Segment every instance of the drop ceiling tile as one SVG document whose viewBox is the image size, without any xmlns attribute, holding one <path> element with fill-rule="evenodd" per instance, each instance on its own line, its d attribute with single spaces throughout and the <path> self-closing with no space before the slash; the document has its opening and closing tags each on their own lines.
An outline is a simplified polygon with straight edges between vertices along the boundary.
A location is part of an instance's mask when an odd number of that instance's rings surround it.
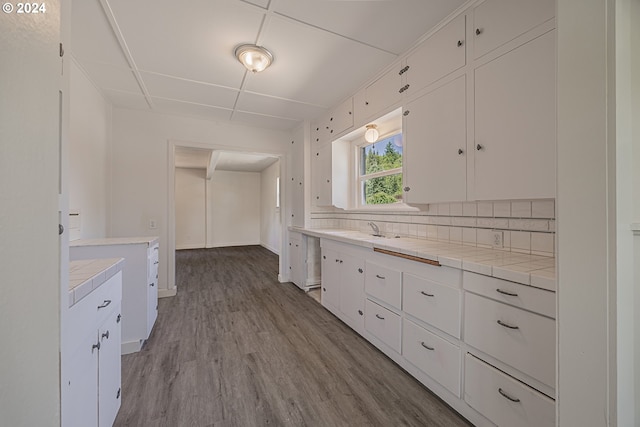
<svg viewBox="0 0 640 427">
<path fill-rule="evenodd" d="M 275 5 L 274 12 L 325 29 L 396 54 L 402 53 L 408 49 L 422 36 L 466 1 L 464 0 L 405 0 L 401 2 L 393 1 L 328 1 L 306 0 L 279 0 Z"/>
<path fill-rule="evenodd" d="M 141 90 L 131 69 L 115 67 L 111 65 L 88 61 L 83 61 L 82 66 L 92 81 L 99 87 L 105 89 L 110 89 L 135 93 L 143 95 Z"/>
<path fill-rule="evenodd" d="M 71 50 L 75 57 L 82 61 L 94 61 L 103 63 L 122 68 L 128 68 L 129 65 L 113 32 L 99 1 L 95 0 L 91 1 L 82 0 L 74 2 L 71 11 L 71 39 L 72 37 Z"/>
<path fill-rule="evenodd" d="M 239 98 L 236 108 L 241 111 L 263 114 L 287 118 L 297 120 L 304 120 L 305 118 L 318 116 L 324 112 L 327 108 L 319 106 L 301 103 L 284 99 L 276 98 L 253 93 L 243 92 Z"/>
<path fill-rule="evenodd" d="M 149 105 L 148 105 L 144 96 L 138 93 L 133 93 L 107 89 L 102 91 L 115 107 L 146 110 L 149 110 Z"/>
<path fill-rule="evenodd" d="M 171 99 L 223 108 L 233 108 L 235 102 L 238 94 L 237 90 L 216 86 L 210 84 L 142 72 L 142 79 L 150 95 L 154 97 L 166 98 Z"/>
<path fill-rule="evenodd" d="M 290 130 L 299 125 L 300 121 L 264 115 L 247 113 L 248 112 L 237 112 L 233 115 L 233 122 L 272 129 L 281 130 Z"/>
<path fill-rule="evenodd" d="M 249 91 L 318 105 L 334 105 L 394 60 L 396 56 L 290 20 L 277 16 L 273 16 L 263 37 L 263 45 L 271 49 L 274 55 L 274 64 L 262 73 L 248 75 L 245 88 Z"/>
<path fill-rule="evenodd" d="M 160 112 L 187 116 L 212 120 L 229 120 L 231 116 L 231 110 L 204 105 L 190 103 L 177 101 L 175 100 L 152 97 L 152 101 L 154 105 L 154 110 Z"/>
<path fill-rule="evenodd" d="M 110 0 L 114 14 L 139 70 L 167 75 L 229 87 L 239 88 L 246 71 L 232 53 L 238 44 L 255 42 L 264 14 L 259 9 L 245 3 L 231 0 L 192 0 L 188 2 L 143 0 L 133 2 L 129 0 Z"/>
</svg>

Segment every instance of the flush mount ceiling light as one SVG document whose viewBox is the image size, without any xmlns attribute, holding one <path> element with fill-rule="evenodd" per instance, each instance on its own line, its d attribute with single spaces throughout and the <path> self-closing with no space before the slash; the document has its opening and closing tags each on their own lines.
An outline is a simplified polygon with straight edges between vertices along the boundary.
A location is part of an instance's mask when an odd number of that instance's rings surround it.
<svg viewBox="0 0 640 427">
<path fill-rule="evenodd" d="M 273 55 L 268 50 L 263 47 L 252 44 L 243 44 L 235 48 L 235 55 L 237 58 L 246 68 L 254 73 L 260 72 L 266 69 L 273 61 Z"/>
<path fill-rule="evenodd" d="M 370 125 L 366 125 L 366 131 L 364 137 L 366 142 L 372 143 L 377 141 L 379 136 L 379 132 L 377 129 L 377 125 L 373 124 L 368 124 Z"/>
</svg>

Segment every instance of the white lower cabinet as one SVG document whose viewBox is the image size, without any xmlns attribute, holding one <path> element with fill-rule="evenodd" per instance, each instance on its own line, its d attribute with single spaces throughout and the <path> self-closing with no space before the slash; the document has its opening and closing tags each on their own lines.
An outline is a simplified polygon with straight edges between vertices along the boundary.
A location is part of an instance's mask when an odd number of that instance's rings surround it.
<svg viewBox="0 0 640 427">
<path fill-rule="evenodd" d="M 407 360 L 450 391 L 456 396 L 460 398 L 460 386 L 461 354 L 460 347 L 434 334 L 409 320 L 404 318 L 402 332 L 402 354 Z"/>
<path fill-rule="evenodd" d="M 499 426 L 518 427 L 543 427 L 555 425 L 555 401 L 521 382 L 516 380 L 468 353 L 465 358 L 465 386 L 464 399 L 469 405 L 494 423 Z"/>
<path fill-rule="evenodd" d="M 98 354 L 98 426 L 112 426 L 114 422 L 121 404 L 121 334 L 120 321 L 121 317 L 120 310 L 112 312 L 108 319 L 99 329 L 99 336 L 100 348 Z"/>
<path fill-rule="evenodd" d="M 367 294 L 380 300 L 398 309 L 401 309 L 402 295 L 402 275 L 401 271 L 381 265 L 376 262 L 367 261 L 366 264 L 365 290 Z"/>
<path fill-rule="evenodd" d="M 555 387 L 555 320 L 479 296 L 467 292 L 465 304 L 465 342 L 481 351 L 538 380 L 550 387 Z"/>
<path fill-rule="evenodd" d="M 395 351 L 401 353 L 401 319 L 400 315 L 367 299 L 365 311 L 365 327 L 367 331 Z"/>
</svg>

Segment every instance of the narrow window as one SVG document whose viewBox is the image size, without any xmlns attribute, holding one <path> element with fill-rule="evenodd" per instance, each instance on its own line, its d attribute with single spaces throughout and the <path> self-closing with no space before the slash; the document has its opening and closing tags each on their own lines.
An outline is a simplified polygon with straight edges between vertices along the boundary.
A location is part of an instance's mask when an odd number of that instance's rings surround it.
<svg viewBox="0 0 640 427">
<path fill-rule="evenodd" d="M 382 139 L 374 143 L 365 145 L 359 147 L 359 165 L 358 182 L 361 205 L 374 205 L 402 203 L 403 199 L 402 178 L 402 133 L 398 133 Z"/>
</svg>

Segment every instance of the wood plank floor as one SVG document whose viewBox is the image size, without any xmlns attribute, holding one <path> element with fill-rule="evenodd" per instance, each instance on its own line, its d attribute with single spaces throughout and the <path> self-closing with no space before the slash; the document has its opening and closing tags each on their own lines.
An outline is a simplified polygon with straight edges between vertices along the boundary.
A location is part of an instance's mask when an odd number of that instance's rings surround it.
<svg viewBox="0 0 640 427">
<path fill-rule="evenodd" d="M 150 338 L 140 353 L 122 356 L 122 405 L 115 426 L 446 426 L 469 426 L 467 422 L 384 355 L 292 284 L 277 283 L 278 257 L 260 246 L 176 251 L 177 297 L 160 299 L 158 319 Z"/>
</svg>

